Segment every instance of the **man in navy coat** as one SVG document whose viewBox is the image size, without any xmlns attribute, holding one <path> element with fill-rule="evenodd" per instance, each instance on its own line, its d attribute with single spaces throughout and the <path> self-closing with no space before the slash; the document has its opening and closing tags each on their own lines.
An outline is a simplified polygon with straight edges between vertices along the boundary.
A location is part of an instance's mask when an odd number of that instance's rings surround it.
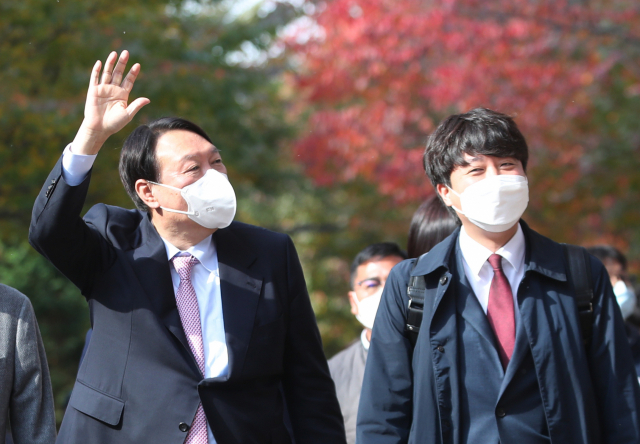
<svg viewBox="0 0 640 444">
<path fill-rule="evenodd" d="M 297 254 L 289 236 L 233 221 L 235 197 L 219 152 L 202 128 L 181 118 L 164 118 L 139 127 L 126 139 L 120 158 L 120 177 L 138 210 L 129 210 L 100 204 L 80 218 L 89 183 L 91 165 L 106 138 L 123 128 L 149 100 L 141 97 L 129 104 L 127 99 L 141 66 L 136 63 L 124 77 L 128 54 L 124 50 L 116 64 L 117 53 L 110 53 L 100 79 L 101 62 L 94 64 L 85 109 L 85 118 L 75 138 L 49 176 L 35 203 L 29 241 L 80 289 L 89 302 L 93 332 L 58 435 L 58 443 L 186 444 L 305 444 L 345 443 L 344 427 Z"/>
<path fill-rule="evenodd" d="M 620 312 L 604 267 L 597 259 L 590 257 L 593 293 L 590 329 L 581 330 L 573 286 L 561 245 L 534 232 L 520 218 L 529 202 L 526 169 L 529 148 L 511 117 L 485 109 L 476 109 L 444 120 L 430 137 L 423 157 L 426 172 L 441 199 L 459 218 L 463 226 L 421 258 L 400 263 L 391 271 L 375 321 L 359 407 L 357 437 L 358 444 L 429 444 L 444 443 L 523 444 L 554 443 L 559 444 L 640 443 L 640 392 Z M 414 349 L 406 331 L 409 276 L 425 276 L 426 288 L 423 316 Z M 582 334 L 589 334 L 585 345 Z"/>
</svg>

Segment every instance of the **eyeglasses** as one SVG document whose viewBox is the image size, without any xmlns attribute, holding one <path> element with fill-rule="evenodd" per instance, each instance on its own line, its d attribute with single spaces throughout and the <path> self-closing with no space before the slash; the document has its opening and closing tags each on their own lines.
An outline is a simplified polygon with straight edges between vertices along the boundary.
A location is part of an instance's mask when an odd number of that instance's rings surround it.
<svg viewBox="0 0 640 444">
<path fill-rule="evenodd" d="M 369 278 L 356 283 L 356 286 L 360 288 L 361 292 L 367 296 L 370 296 L 376 293 L 384 284 L 384 282 L 377 278 Z"/>
</svg>

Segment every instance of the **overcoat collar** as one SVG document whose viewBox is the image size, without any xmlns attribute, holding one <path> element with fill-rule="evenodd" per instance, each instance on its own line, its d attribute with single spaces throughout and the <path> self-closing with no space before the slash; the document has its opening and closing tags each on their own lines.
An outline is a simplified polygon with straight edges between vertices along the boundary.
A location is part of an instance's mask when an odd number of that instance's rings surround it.
<svg viewBox="0 0 640 444">
<path fill-rule="evenodd" d="M 567 281 L 567 275 L 563 259 L 563 251 L 561 245 L 531 230 L 524 220 L 520 220 L 526 243 L 525 258 L 525 273 L 532 271 L 559 281 Z M 460 230 L 458 227 L 453 233 L 435 247 L 428 253 L 423 255 L 418 259 L 418 263 L 411 273 L 412 276 L 427 275 L 443 267 L 449 270 L 453 268 L 455 264 L 450 260 L 455 251 Z"/>
</svg>

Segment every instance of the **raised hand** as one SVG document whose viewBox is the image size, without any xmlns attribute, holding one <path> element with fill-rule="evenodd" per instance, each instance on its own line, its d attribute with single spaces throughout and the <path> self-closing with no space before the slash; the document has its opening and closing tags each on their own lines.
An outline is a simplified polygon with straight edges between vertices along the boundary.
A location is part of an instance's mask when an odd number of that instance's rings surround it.
<svg viewBox="0 0 640 444">
<path fill-rule="evenodd" d="M 129 94 L 140 71 L 140 65 L 137 63 L 132 66 L 129 72 L 123 80 L 125 69 L 130 54 L 125 50 L 121 53 L 116 65 L 117 53 L 113 51 L 107 58 L 101 78 L 100 76 L 101 62 L 97 61 L 93 67 L 85 107 L 85 118 L 73 142 L 72 151 L 78 154 L 96 154 L 109 136 L 116 133 L 132 120 L 136 113 L 144 106 L 150 102 L 148 98 L 139 98 L 128 104 Z"/>
</svg>

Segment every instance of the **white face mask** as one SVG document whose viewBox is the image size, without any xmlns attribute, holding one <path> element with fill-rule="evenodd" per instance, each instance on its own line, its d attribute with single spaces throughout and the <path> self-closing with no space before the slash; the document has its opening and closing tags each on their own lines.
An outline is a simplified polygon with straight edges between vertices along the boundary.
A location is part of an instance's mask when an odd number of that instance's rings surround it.
<svg viewBox="0 0 640 444">
<path fill-rule="evenodd" d="M 383 291 L 382 285 L 377 292 L 361 300 L 358 300 L 356 295 L 356 302 L 358 309 L 358 313 L 356 317 L 359 322 L 368 329 L 372 329 L 377 311 L 381 300 L 381 296 Z"/>
<path fill-rule="evenodd" d="M 161 207 L 165 211 L 184 214 L 197 223 L 204 227 L 212 229 L 217 228 L 224 228 L 230 225 L 236 213 L 236 196 L 226 174 L 221 173 L 211 168 L 197 181 L 180 189 L 175 187 L 150 181 L 147 182 L 157 185 L 179 191 L 188 206 L 188 212 Z"/>
<path fill-rule="evenodd" d="M 469 221 L 484 230 L 490 232 L 504 232 L 516 224 L 526 209 L 529 201 L 528 182 L 526 177 L 518 175 L 494 175 L 481 180 L 469 186 L 460 194 L 448 187 L 450 191 L 460 197 L 461 209 L 453 207 L 457 212 L 466 216 Z"/>
<path fill-rule="evenodd" d="M 618 280 L 613 287 L 614 294 L 619 305 L 624 319 L 628 318 L 634 311 L 636 303 L 636 296 L 632 289 L 627 287 L 624 281 Z"/>
</svg>

